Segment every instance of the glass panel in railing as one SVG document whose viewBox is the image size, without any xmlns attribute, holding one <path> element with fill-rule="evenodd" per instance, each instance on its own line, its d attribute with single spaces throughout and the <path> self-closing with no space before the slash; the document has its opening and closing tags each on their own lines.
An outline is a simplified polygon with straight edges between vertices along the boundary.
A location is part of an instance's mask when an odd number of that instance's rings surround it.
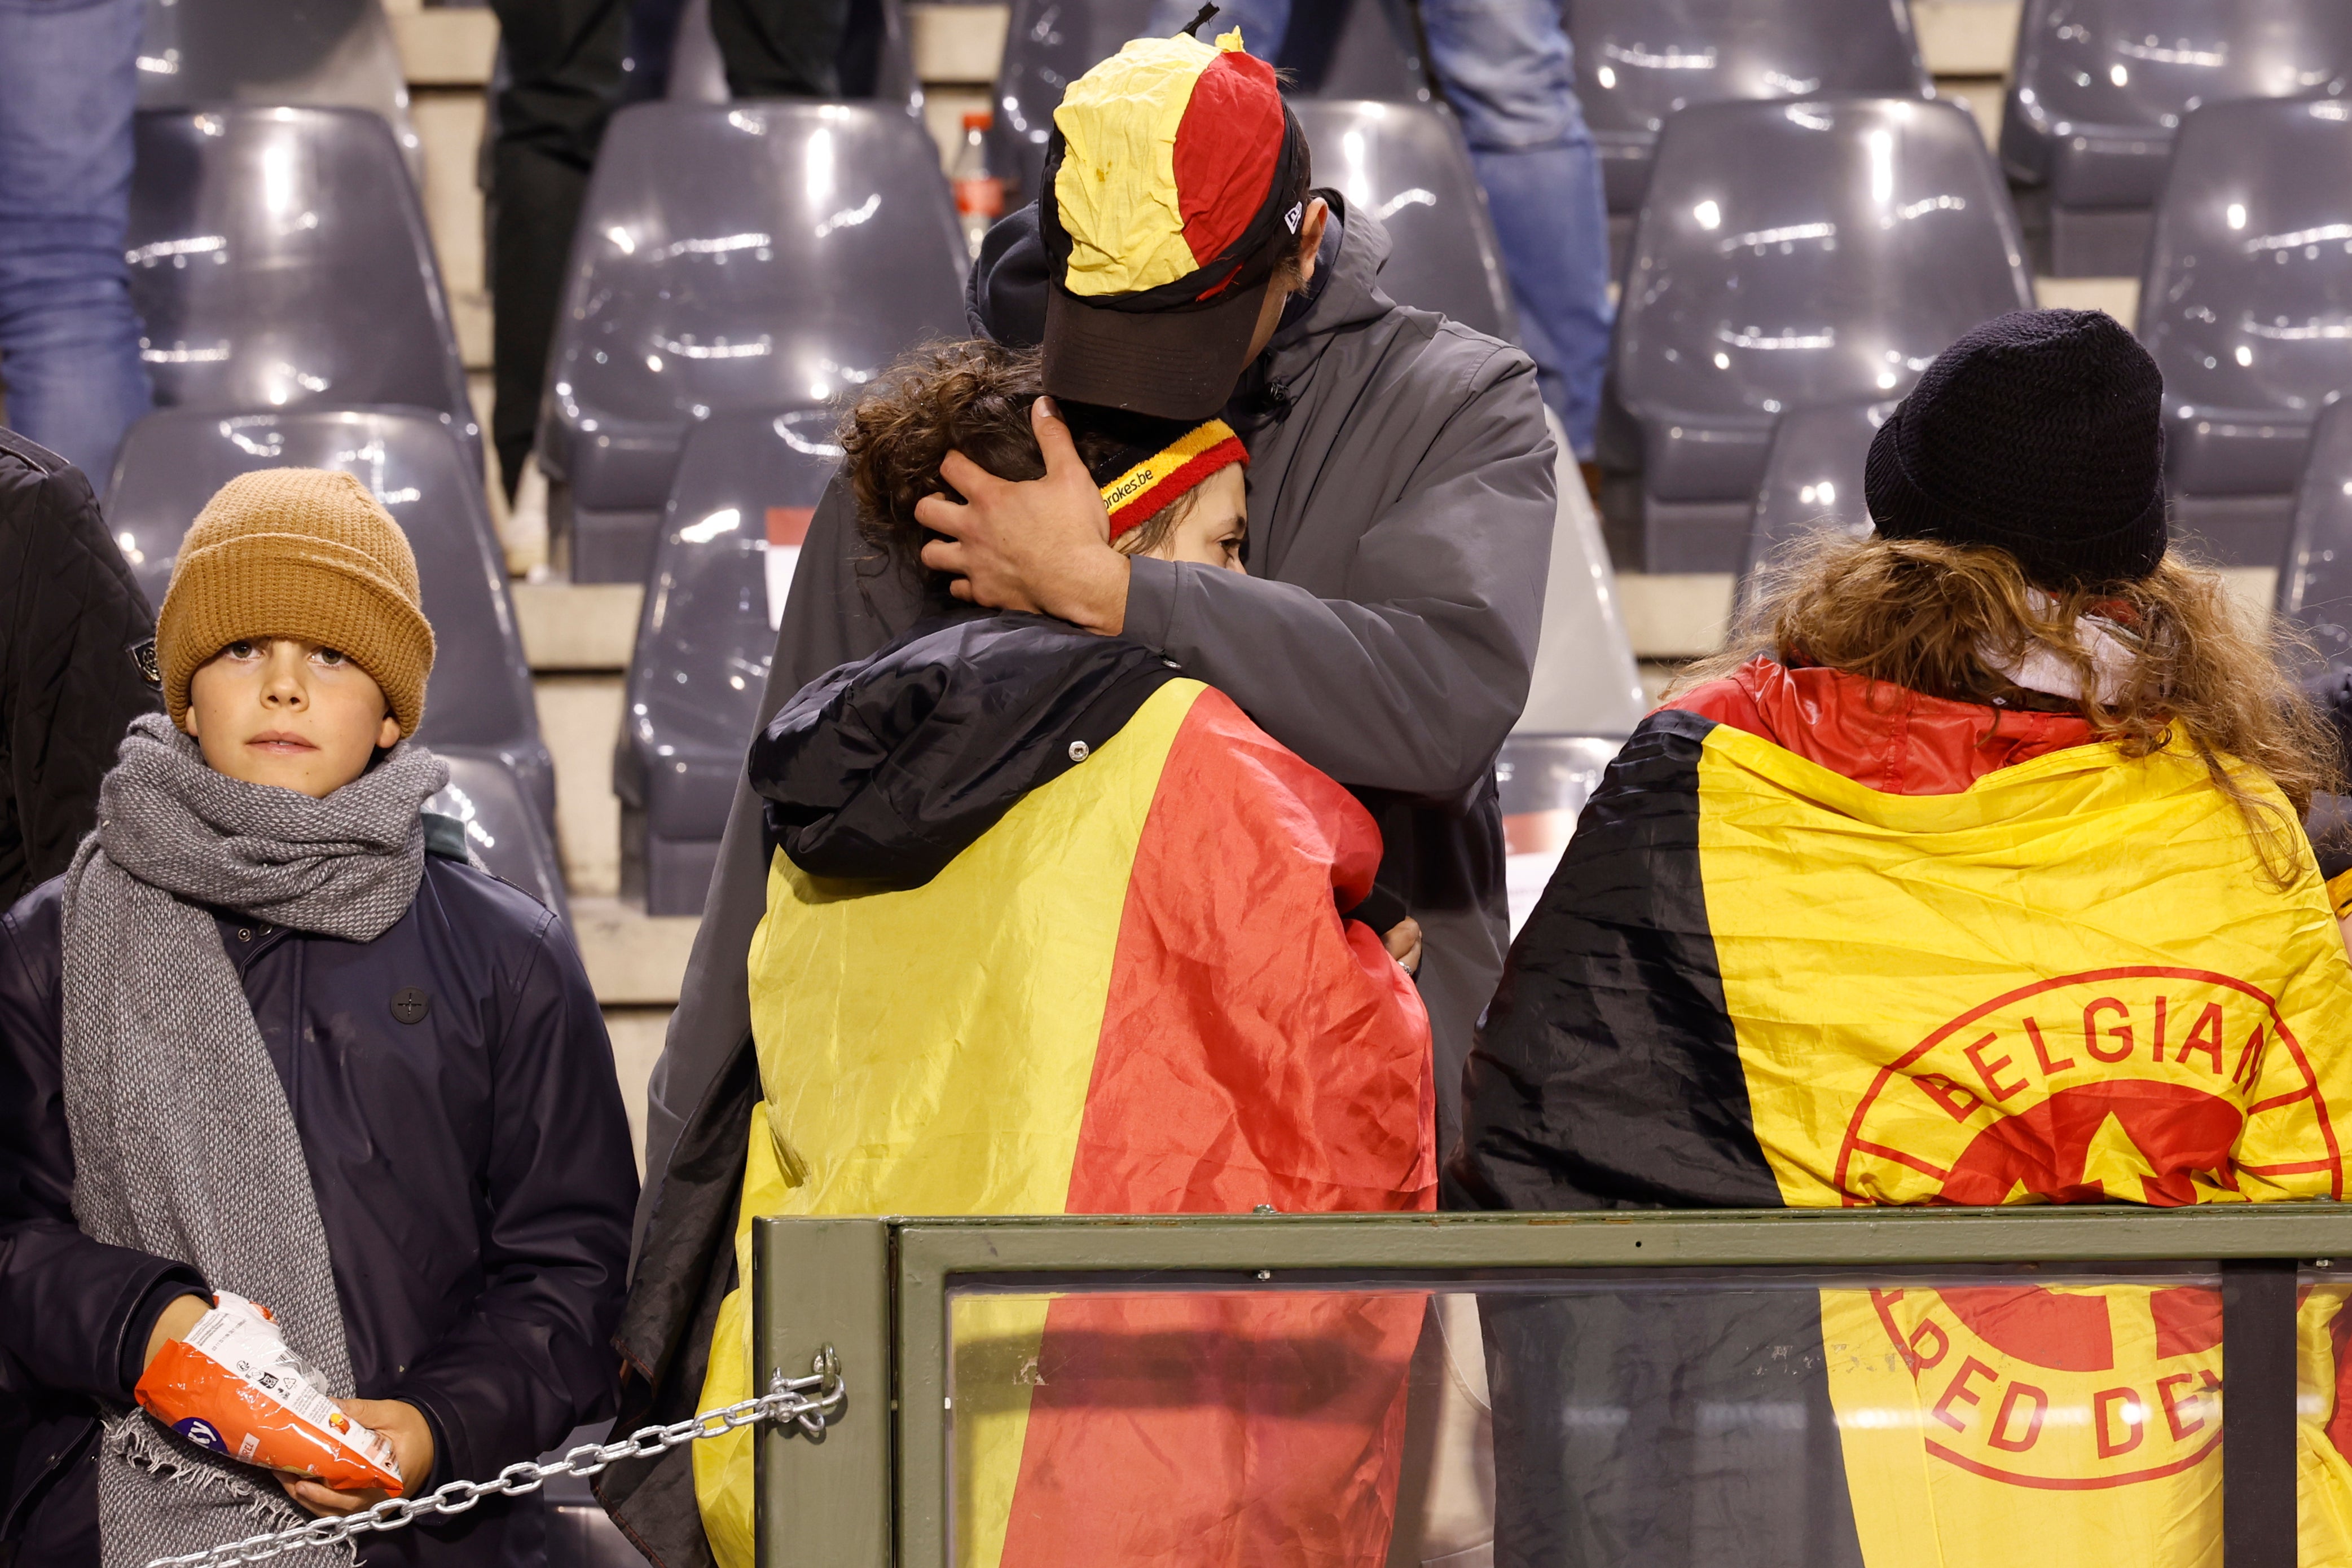
<svg viewBox="0 0 2352 1568">
<path fill-rule="evenodd" d="M 2221 1299 L 2215 1265 L 2185 1263 L 2073 1269 L 1596 1271 L 1542 1279 L 1158 1285 L 1069 1281 L 960 1289 L 950 1297 L 950 1511 L 958 1568 L 1038 1568 L 1044 1564 L 1592 1565 L 1738 1564 L 1740 1568 L 2012 1568 L 2021 1550 L 2077 1568 L 2206 1568 L 2221 1561 Z M 2298 1313 L 2303 1561 L 2352 1561 L 2352 1413 L 2337 1414 L 2338 1359 L 2352 1371 L 2352 1282 L 2307 1270 Z"/>
</svg>

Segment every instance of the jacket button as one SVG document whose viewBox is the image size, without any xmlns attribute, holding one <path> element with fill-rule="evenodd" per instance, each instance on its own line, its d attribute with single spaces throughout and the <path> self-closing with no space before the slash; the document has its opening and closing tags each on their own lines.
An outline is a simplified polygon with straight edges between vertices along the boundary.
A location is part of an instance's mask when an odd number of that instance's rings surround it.
<svg viewBox="0 0 2352 1568">
<path fill-rule="evenodd" d="M 250 942 L 252 934 L 250 928 L 239 928 L 237 934 L 238 939 L 242 942 Z"/>
<path fill-rule="evenodd" d="M 409 987 L 395 992 L 391 1002 L 391 1010 L 397 1020 L 405 1025 L 414 1025 L 422 1021 L 429 1012 L 430 999 L 426 992 L 418 988 Z"/>
<path fill-rule="evenodd" d="M 1074 740 L 1067 747 L 1067 755 L 1073 763 L 1084 762 L 1090 754 L 1090 747 L 1084 740 Z"/>
</svg>

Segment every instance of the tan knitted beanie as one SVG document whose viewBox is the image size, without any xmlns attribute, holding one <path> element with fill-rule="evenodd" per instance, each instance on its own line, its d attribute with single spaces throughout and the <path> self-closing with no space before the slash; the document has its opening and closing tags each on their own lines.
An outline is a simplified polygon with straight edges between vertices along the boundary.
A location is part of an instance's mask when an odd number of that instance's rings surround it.
<svg viewBox="0 0 2352 1568">
<path fill-rule="evenodd" d="M 157 623 L 157 652 L 170 717 L 183 723 L 194 673 L 232 642 L 268 636 L 298 638 L 340 650 L 380 685 L 404 737 L 417 732 L 435 651 L 435 636 L 422 612 L 415 559 L 400 526 L 355 476 L 344 472 L 277 467 L 241 475 L 217 490 L 184 536 Z"/>
</svg>

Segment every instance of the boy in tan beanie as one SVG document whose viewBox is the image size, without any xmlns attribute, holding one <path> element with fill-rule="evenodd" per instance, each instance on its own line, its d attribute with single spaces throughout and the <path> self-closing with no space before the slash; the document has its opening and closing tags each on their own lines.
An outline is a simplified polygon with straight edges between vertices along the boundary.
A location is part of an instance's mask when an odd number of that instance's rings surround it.
<svg viewBox="0 0 2352 1568">
<path fill-rule="evenodd" d="M 427 852 L 423 804 L 446 783 L 446 767 L 413 742 L 435 653 L 411 549 L 391 515 L 349 474 L 281 468 L 226 485 L 187 533 L 157 625 L 168 716 L 137 720 L 100 791 L 100 824 L 67 872 L 0 916 L 0 1063 L 23 1087 L 0 1098 L 0 1351 L 31 1373 L 34 1432 L 5 1478 L 6 1536 L 22 1562 L 128 1568 L 379 1500 L 238 1462 L 200 1422 L 164 1426 L 132 1405 L 133 1385 L 165 1343 L 186 1333 L 219 1290 L 264 1303 L 354 1419 L 389 1439 L 407 1496 L 534 1456 L 612 1409 L 612 1354 L 635 1190 L 629 1138 L 599 1009 L 568 937 L 548 910 L 467 862 Z M 543 1561 L 541 1504 L 527 1498 L 487 1502 L 459 1520 L 365 1539 L 364 1563 L 511 1564 Z"/>
<path fill-rule="evenodd" d="M 389 749 L 418 727 L 436 642 L 420 607 L 417 570 L 406 537 L 379 502 L 349 473 L 277 468 L 241 476 L 218 491 L 184 537 L 158 622 L 157 649 L 170 719 L 200 742 L 206 765 L 233 778 L 322 798 L 360 777 L 378 749 Z"/>
</svg>

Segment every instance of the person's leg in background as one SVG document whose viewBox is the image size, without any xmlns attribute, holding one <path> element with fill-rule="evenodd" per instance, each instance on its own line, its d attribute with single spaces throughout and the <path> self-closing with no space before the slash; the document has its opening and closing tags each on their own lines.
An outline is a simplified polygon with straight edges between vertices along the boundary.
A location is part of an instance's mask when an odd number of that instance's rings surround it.
<svg viewBox="0 0 2352 1568">
<path fill-rule="evenodd" d="M 726 68 L 730 92 L 736 98 L 837 97 L 843 92 L 836 64 L 848 26 L 850 0 L 710 0 L 710 26 Z"/>
<path fill-rule="evenodd" d="M 534 442 L 550 344 L 566 279 L 569 250 L 598 146 L 620 91 L 627 19 L 626 0 L 491 0 L 502 30 L 509 81 L 497 101 L 498 135 L 492 151 L 489 228 L 496 391 L 492 438 L 505 490 L 511 499 Z"/>
<path fill-rule="evenodd" d="M 142 0 L 0 0 L 0 366 L 9 427 L 74 463 L 102 494 L 123 432 L 152 405 L 124 256 Z"/>
<path fill-rule="evenodd" d="M 1527 348 L 1538 365 L 1544 395 L 1559 417 L 1580 460 L 1590 460 L 1613 315 L 1608 298 L 1608 236 L 1601 179 L 1592 141 L 1576 97 L 1572 56 L 1556 0 L 1420 0 L 1433 71 L 1463 125 L 1494 222 Z"/>
<path fill-rule="evenodd" d="M 1261 59 L 1273 60 L 1279 56 L 1290 19 L 1293 0 L 1241 0 L 1236 4 L 1220 5 L 1215 16 L 1195 34 L 1205 41 L 1238 26 L 1248 51 Z M 1199 15 L 1202 0 L 1156 0 L 1141 37 L 1170 37 L 1183 29 Z"/>
</svg>

